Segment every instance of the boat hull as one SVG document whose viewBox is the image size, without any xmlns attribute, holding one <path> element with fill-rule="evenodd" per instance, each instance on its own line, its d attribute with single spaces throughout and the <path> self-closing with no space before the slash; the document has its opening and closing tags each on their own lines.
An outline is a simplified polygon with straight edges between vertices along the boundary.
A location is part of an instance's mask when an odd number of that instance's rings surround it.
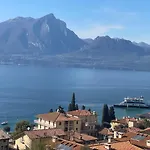
<svg viewBox="0 0 150 150">
<path fill-rule="evenodd" d="M 123 105 L 115 104 L 114 107 L 125 108 L 142 108 L 149 109 L 150 107 L 150 106 L 140 106 L 130 105 L 126 106 L 128 105 Z"/>
</svg>

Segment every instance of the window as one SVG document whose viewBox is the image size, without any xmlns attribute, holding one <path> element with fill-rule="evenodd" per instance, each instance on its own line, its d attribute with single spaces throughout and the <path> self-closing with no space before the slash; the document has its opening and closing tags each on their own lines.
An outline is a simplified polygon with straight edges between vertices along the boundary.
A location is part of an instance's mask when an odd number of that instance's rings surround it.
<svg viewBox="0 0 150 150">
<path fill-rule="evenodd" d="M 4 142 L 6 142 L 5 138 L 3 141 Z"/>
<path fill-rule="evenodd" d="M 78 128 L 76 128 L 76 131 L 78 131 Z"/>
<path fill-rule="evenodd" d="M 61 125 L 61 122 L 59 122 L 59 125 Z"/>
<path fill-rule="evenodd" d="M 68 128 L 66 126 L 65 131 L 68 131 Z"/>
<path fill-rule="evenodd" d="M 78 124 L 78 121 L 76 121 L 76 124 Z"/>
<path fill-rule="evenodd" d="M 49 123 L 50 125 L 50 120 Z"/>
</svg>

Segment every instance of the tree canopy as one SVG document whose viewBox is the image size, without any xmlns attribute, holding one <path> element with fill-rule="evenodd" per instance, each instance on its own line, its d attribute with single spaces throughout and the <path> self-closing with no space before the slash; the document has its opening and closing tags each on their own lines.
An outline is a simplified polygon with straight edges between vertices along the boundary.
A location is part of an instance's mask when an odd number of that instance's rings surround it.
<svg viewBox="0 0 150 150">
<path fill-rule="evenodd" d="M 20 120 L 17 124 L 16 122 L 15 131 L 18 132 L 22 132 L 27 130 L 27 128 L 32 126 L 29 121 L 23 120 L 21 122 Z"/>
<path fill-rule="evenodd" d="M 110 122 L 109 113 L 108 105 L 106 104 L 104 104 L 102 114 L 102 123 L 107 122 L 109 123 Z"/>
<path fill-rule="evenodd" d="M 83 110 L 85 110 L 85 106 L 83 104 L 82 109 Z"/>
<path fill-rule="evenodd" d="M 50 109 L 49 113 L 50 111 L 50 113 L 53 112 L 53 109 Z"/>
<path fill-rule="evenodd" d="M 78 110 L 78 104 L 76 104 L 75 97 L 75 93 L 73 93 L 71 102 L 68 106 L 68 111 L 71 111 Z"/>
<path fill-rule="evenodd" d="M 6 132 L 10 132 L 10 127 L 9 126 L 5 126 L 3 130 Z"/>
<path fill-rule="evenodd" d="M 109 109 L 109 115 L 110 121 L 113 120 L 115 120 L 116 119 L 115 114 L 114 107 L 112 105 Z"/>
</svg>

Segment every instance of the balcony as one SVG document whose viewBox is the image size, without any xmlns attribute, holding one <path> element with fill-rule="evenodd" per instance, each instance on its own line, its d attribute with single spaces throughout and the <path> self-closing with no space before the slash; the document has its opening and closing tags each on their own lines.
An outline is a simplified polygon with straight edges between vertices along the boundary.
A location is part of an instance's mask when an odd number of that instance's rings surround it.
<svg viewBox="0 0 150 150">
<path fill-rule="evenodd" d="M 50 125 L 50 124 L 46 122 L 42 122 L 38 120 L 34 120 L 34 124 L 35 123 L 39 125 L 45 126 L 49 128 L 55 128 L 55 123 L 54 125 Z"/>
</svg>

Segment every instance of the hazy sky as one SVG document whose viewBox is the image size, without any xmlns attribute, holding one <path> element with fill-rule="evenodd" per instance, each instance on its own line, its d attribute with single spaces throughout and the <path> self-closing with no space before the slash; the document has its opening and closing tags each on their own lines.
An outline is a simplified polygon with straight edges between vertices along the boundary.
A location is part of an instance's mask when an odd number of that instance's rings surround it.
<svg viewBox="0 0 150 150">
<path fill-rule="evenodd" d="M 96 36 L 107 35 L 114 37 L 125 38 L 134 41 L 144 41 L 150 43 L 150 0 L 0 0 L 0 21 L 2 21 L 19 16 L 23 16 L 25 17 L 29 16 L 37 18 L 43 16 L 47 14 L 52 13 L 58 18 L 66 22 L 68 27 L 74 31 L 79 37 L 84 38 L 95 38 Z"/>
</svg>

